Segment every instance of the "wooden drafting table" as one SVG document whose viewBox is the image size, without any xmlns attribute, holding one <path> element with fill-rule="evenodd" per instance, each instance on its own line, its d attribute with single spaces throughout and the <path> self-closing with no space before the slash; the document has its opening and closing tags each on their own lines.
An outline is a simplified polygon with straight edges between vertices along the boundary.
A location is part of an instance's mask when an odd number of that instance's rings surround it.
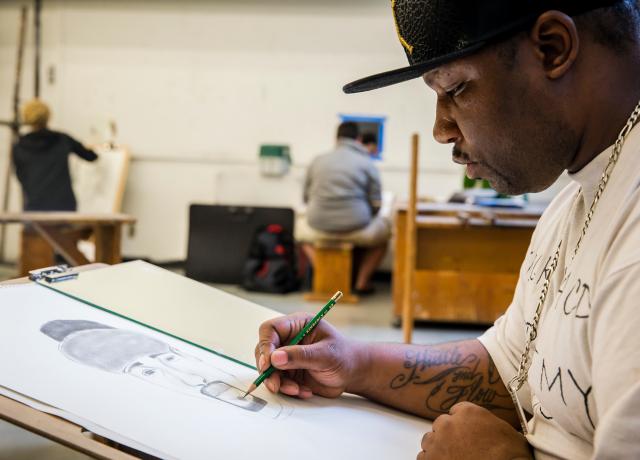
<svg viewBox="0 0 640 460">
<path fill-rule="evenodd" d="M 219 290 L 217 295 L 211 287 L 169 272 L 142 261 L 134 261 L 118 265 L 96 264 L 74 268 L 80 275 L 77 280 L 67 281 L 49 285 L 62 295 L 88 300 L 92 305 L 116 315 L 208 350 L 217 349 L 218 340 L 237 338 L 237 343 L 229 343 L 224 350 L 244 363 L 252 362 L 254 358 L 255 334 L 261 323 L 280 314 Z M 133 458 L 127 455 L 123 457 L 114 449 L 112 443 L 85 433 L 84 429 L 66 420 L 53 416 L 19 403 L 12 399 L 0 396 L 0 418 L 75 449 L 98 458 Z M 27 278 L 0 283 L 0 290 L 3 286 L 30 283 Z M 210 307 L 216 295 L 224 307 L 218 310 Z M 175 309 L 176 298 L 189 300 Z M 145 454 L 136 453 L 133 455 L 149 457 Z M 154 289 L 154 296 L 146 295 Z M 105 447 L 111 447 L 112 451 L 105 451 Z M 119 449 L 129 449 L 117 445 Z M 86 439 L 93 439 L 93 444 Z M 108 456 L 103 452 L 111 452 Z"/>
<path fill-rule="evenodd" d="M 524 259 L 532 233 L 542 212 L 543 208 L 503 209 L 451 204 L 420 203 L 417 207 L 416 227 L 416 259 L 414 267 L 407 267 L 406 245 L 407 205 L 401 205 L 396 215 L 394 232 L 396 236 L 393 275 L 394 314 L 399 318 L 402 313 L 402 290 L 405 276 L 409 273 L 413 276 L 412 309 L 416 320 L 490 324 L 505 311 L 512 299 L 521 263 Z"/>
<path fill-rule="evenodd" d="M 37 410 L 7 397 L 0 395 L 0 418 L 10 423 L 95 458 L 102 459 L 127 460 L 139 458 L 139 454 L 132 455 L 121 449 L 126 449 L 106 439 L 85 431 L 82 427 L 63 419 Z M 76 271 L 84 271 L 98 269 L 107 265 L 101 264 L 94 264 L 76 268 Z M 3 282 L 0 285 L 30 283 L 26 277 L 21 279 Z"/>
<path fill-rule="evenodd" d="M 255 354 L 256 332 L 263 322 L 281 315 L 277 312 L 142 261 L 133 261 L 82 272 L 77 276 L 61 268 L 38 282 L 39 286 L 0 286 L 0 296 L 6 303 L 8 320 L 3 323 L 3 345 L 5 351 L 24 337 L 31 338 L 33 346 L 21 347 L 18 354 L 6 352 L 2 362 L 8 371 L 2 380 L 0 392 L 12 401 L 0 400 L 0 417 L 99 458 L 125 458 L 117 452 L 126 448 L 105 444 L 115 450 L 104 454 L 104 446 L 87 443 L 79 425 L 94 433 L 159 457 L 198 458 L 209 451 L 222 458 L 252 458 L 263 454 L 265 443 L 273 448 L 278 446 L 273 436 L 264 434 L 265 422 L 273 434 L 286 429 L 293 433 L 297 446 L 279 454 L 282 458 L 295 459 L 301 450 L 317 437 L 336 436 L 336 442 L 309 453 L 309 458 L 354 456 L 354 445 L 360 445 L 369 458 L 390 458 L 399 451 L 402 455 L 414 454 L 415 444 L 432 425 L 426 420 L 381 406 L 354 395 L 348 395 L 334 402 L 319 398 L 303 403 L 271 395 L 262 387 L 262 407 L 273 408 L 275 415 L 239 413 L 230 406 L 255 377 Z M 120 344 L 111 341 L 108 348 L 115 349 L 118 357 L 138 359 L 140 353 L 151 359 L 159 355 L 146 353 L 175 348 L 169 354 L 178 357 L 181 347 L 185 347 L 185 370 L 176 362 L 176 374 L 201 375 L 196 386 L 213 387 L 210 394 L 197 389 L 167 387 L 161 382 L 137 378 L 154 374 L 129 373 L 130 366 L 118 366 L 115 372 L 89 363 L 80 370 L 73 354 L 61 353 L 61 345 L 43 346 L 40 333 L 47 324 L 68 321 L 92 324 L 101 330 L 110 330 L 150 337 L 151 342 L 142 341 L 145 350 L 118 354 Z M 237 390 L 222 398 L 214 391 L 222 384 Z M 40 410 L 70 420 L 78 426 L 39 415 Z M 244 425 L 260 442 L 246 444 L 245 430 L 236 430 Z M 169 436 L 176 420 L 188 421 L 186 431 L 176 430 Z M 58 274 L 65 280 L 54 284 L 44 281 Z M 203 403 L 201 397 L 219 399 L 212 407 Z M 225 383 L 226 375 L 235 380 L 234 373 L 238 374 L 237 386 Z M 94 391 L 107 395 L 115 391 L 108 399 L 96 400 Z M 135 341 L 122 340 L 126 352 Z M 349 439 L 338 437 L 345 430 L 351 430 Z M 197 361 L 203 361 L 204 374 L 199 374 Z M 147 349 L 148 343 L 161 344 L 161 348 Z M 14 402 L 18 401 L 38 410 L 30 410 Z M 210 374 L 207 366 L 221 366 Z M 48 379 L 31 378 L 48 373 Z M 81 386 L 72 386 L 75 377 Z M 168 410 L 161 410 L 166 401 Z M 134 378 L 119 378 L 125 374 Z"/>
<path fill-rule="evenodd" d="M 91 262 L 79 251 L 76 245 L 78 240 L 91 236 L 95 244 L 95 262 L 113 264 L 121 262 L 122 226 L 126 224 L 133 225 L 137 220 L 130 216 L 122 214 L 86 214 L 71 212 L 22 212 L 18 213 L 0 213 L 0 224 L 20 223 L 33 230 L 25 230 L 22 235 L 21 252 L 19 268 L 19 274 L 24 276 L 32 269 L 40 267 L 53 265 L 53 255 L 54 251 L 62 256 L 70 265 L 75 266 L 85 265 Z"/>
</svg>

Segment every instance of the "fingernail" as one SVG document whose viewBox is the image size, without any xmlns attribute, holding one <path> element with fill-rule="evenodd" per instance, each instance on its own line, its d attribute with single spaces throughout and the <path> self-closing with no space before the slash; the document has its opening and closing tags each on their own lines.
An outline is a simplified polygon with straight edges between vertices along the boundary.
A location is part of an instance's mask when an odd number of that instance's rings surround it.
<svg viewBox="0 0 640 460">
<path fill-rule="evenodd" d="M 258 366 L 259 369 L 257 369 L 261 372 L 263 371 L 266 363 L 266 359 L 265 359 L 264 355 L 260 355 Z"/>
<path fill-rule="evenodd" d="M 271 357 L 271 361 L 274 365 L 281 366 L 287 364 L 288 361 L 288 357 L 286 352 L 282 351 L 276 351 L 272 353 Z"/>
<path fill-rule="evenodd" d="M 300 386 L 300 391 L 299 396 L 304 399 L 307 399 L 312 397 L 313 395 L 313 393 L 311 389 L 303 385 Z"/>
<path fill-rule="evenodd" d="M 268 380 L 265 380 L 265 384 L 269 390 L 270 392 L 275 393 L 275 387 L 273 383 L 270 379 L 266 379 Z"/>
<path fill-rule="evenodd" d="M 293 396 L 297 395 L 299 392 L 299 390 L 298 386 L 292 383 L 286 383 L 282 385 L 281 386 L 281 391 L 286 394 Z"/>
</svg>

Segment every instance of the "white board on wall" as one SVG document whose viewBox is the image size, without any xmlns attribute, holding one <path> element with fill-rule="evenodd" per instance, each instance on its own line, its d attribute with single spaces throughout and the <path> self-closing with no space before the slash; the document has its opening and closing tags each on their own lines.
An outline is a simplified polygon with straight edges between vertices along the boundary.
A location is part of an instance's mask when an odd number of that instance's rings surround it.
<svg viewBox="0 0 640 460">
<path fill-rule="evenodd" d="M 121 146 L 113 146 L 103 145 L 93 148 L 100 157 L 94 162 L 87 162 L 75 156 L 70 156 L 70 167 L 74 191 L 78 205 L 77 210 L 82 213 L 117 213 L 121 211 L 124 192 L 129 168 L 130 156 L 126 148 Z"/>
</svg>

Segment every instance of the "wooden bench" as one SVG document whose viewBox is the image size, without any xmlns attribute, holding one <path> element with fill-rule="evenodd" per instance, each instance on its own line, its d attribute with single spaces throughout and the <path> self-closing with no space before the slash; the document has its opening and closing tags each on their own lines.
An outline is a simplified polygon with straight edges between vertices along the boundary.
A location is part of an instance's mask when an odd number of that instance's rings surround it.
<svg viewBox="0 0 640 460">
<path fill-rule="evenodd" d="M 334 241 L 322 241 L 314 243 L 315 254 L 314 269 L 312 287 L 312 291 L 305 295 L 305 300 L 314 301 L 328 301 L 338 289 L 343 292 L 344 296 L 340 301 L 344 303 L 355 303 L 359 301 L 359 298 L 351 293 L 353 262 L 353 244 L 344 242 Z"/>
</svg>

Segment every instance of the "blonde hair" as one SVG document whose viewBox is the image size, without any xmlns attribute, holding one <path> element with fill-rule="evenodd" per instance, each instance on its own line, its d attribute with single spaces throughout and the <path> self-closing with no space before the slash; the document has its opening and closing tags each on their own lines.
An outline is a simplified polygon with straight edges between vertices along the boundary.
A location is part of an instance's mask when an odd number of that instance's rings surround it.
<svg viewBox="0 0 640 460">
<path fill-rule="evenodd" d="M 47 105 L 39 99 L 32 99 L 23 105 L 22 110 L 22 122 L 36 129 L 41 129 L 47 126 L 50 116 L 50 111 Z"/>
</svg>

